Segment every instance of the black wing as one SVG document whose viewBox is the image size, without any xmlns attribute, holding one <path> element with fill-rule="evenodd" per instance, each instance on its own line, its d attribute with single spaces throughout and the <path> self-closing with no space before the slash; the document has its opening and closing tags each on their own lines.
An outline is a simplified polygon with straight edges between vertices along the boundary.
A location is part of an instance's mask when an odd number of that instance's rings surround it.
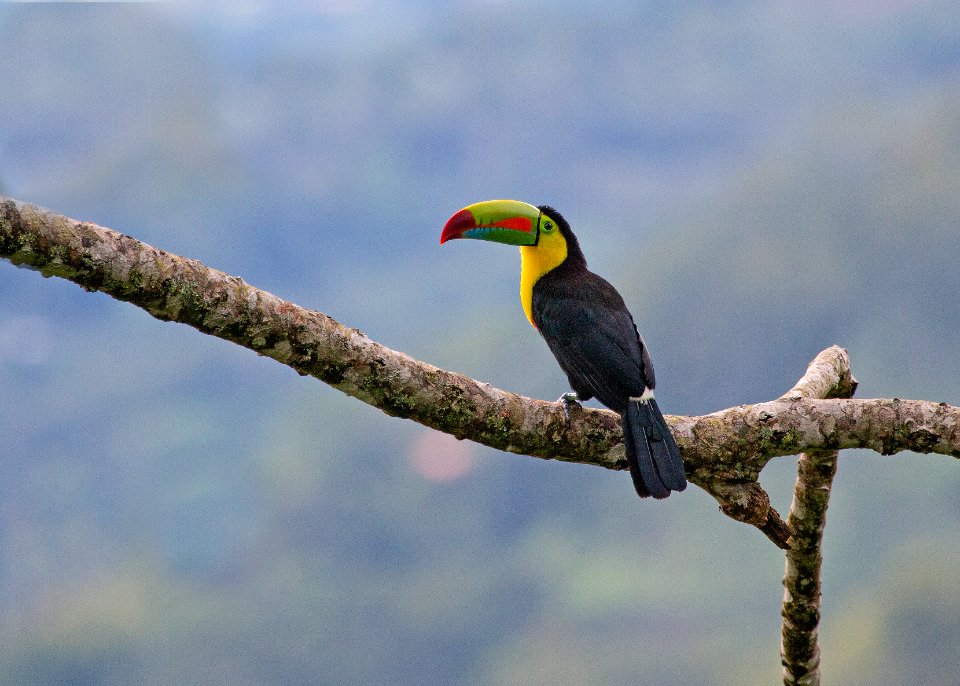
<svg viewBox="0 0 960 686">
<path fill-rule="evenodd" d="M 533 301 L 534 320 L 561 367 L 567 375 L 572 388 L 583 400 L 594 396 L 603 404 L 622 414 L 630 397 L 637 397 L 655 386 L 654 372 L 646 348 L 620 295 L 607 281 L 590 272 L 582 272 L 574 278 L 552 278 L 549 272 L 534 286 Z"/>
</svg>

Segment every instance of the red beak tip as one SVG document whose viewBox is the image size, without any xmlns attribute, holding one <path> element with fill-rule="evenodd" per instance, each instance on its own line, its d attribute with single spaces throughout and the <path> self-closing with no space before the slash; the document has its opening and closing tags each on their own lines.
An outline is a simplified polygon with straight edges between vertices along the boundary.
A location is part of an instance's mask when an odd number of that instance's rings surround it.
<svg viewBox="0 0 960 686">
<path fill-rule="evenodd" d="M 458 212 L 449 219 L 443 229 L 440 240 L 441 245 L 445 242 L 452 239 L 460 238 L 465 231 L 477 227 L 476 220 L 473 215 L 469 210 L 464 209 Z"/>
</svg>

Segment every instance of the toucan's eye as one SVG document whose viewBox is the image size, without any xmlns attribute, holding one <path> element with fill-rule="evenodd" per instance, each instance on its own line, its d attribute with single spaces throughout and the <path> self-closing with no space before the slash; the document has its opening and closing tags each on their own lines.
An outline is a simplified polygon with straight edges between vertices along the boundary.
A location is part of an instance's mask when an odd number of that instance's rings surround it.
<svg viewBox="0 0 960 686">
<path fill-rule="evenodd" d="M 554 226 L 552 222 L 548 221 L 545 221 L 543 225 L 543 229 L 545 232 L 549 232 L 553 230 Z"/>
</svg>

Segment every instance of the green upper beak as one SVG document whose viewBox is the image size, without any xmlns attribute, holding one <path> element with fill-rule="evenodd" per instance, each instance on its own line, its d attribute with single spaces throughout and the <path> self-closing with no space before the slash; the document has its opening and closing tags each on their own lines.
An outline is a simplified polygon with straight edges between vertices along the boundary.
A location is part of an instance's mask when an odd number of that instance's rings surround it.
<svg viewBox="0 0 960 686">
<path fill-rule="evenodd" d="M 540 209 L 530 204 L 514 200 L 492 200 L 472 204 L 459 211 L 448 220 L 441 234 L 440 244 L 452 239 L 468 238 L 492 241 L 513 245 L 536 245 L 539 235 Z"/>
</svg>

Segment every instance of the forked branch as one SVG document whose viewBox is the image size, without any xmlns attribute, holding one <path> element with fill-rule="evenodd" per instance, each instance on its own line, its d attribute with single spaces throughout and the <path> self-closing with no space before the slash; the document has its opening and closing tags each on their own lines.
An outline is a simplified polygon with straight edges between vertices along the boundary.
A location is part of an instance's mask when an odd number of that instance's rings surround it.
<svg viewBox="0 0 960 686">
<path fill-rule="evenodd" d="M 818 686 L 820 657 L 818 638 L 821 603 L 821 584 L 822 544 L 828 503 L 839 454 L 836 450 L 815 450 L 800 454 L 798 462 L 798 472 L 788 522 L 792 535 L 785 557 L 784 592 L 782 608 L 781 656 L 785 686 Z M 850 370 L 849 359 L 844 351 L 832 347 L 817 356 L 802 379 L 783 397 L 851 397 L 858 385 Z"/>
</svg>

